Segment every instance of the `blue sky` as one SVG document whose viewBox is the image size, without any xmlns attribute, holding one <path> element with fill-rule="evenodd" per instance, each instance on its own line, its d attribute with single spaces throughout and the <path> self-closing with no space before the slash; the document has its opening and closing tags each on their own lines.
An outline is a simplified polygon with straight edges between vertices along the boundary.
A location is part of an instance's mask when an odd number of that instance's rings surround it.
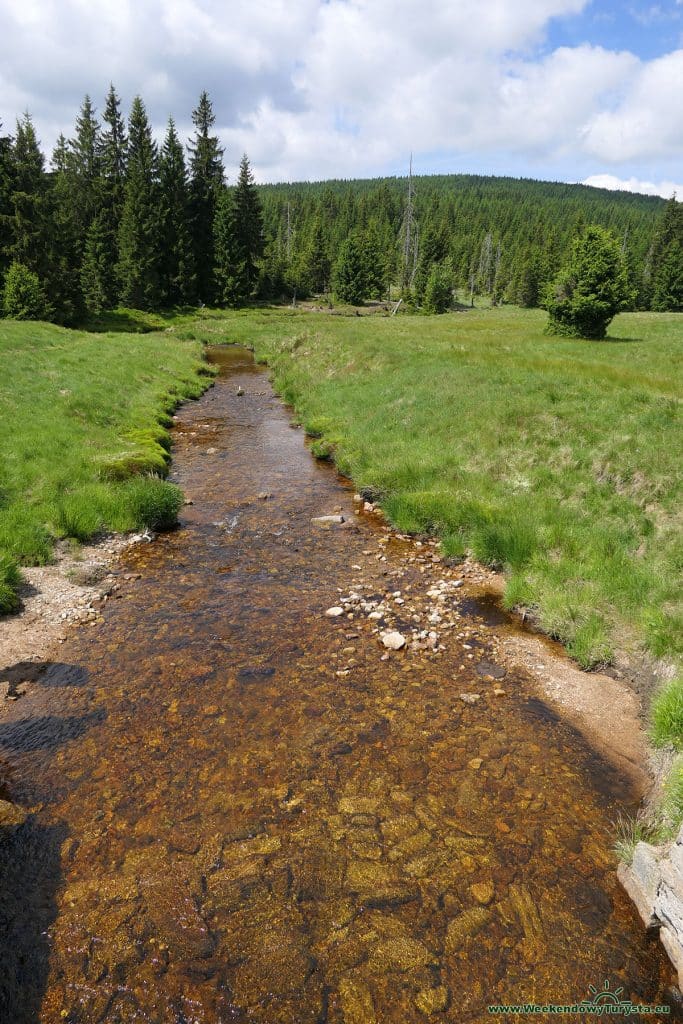
<svg viewBox="0 0 683 1024">
<path fill-rule="evenodd" d="M 661 56 L 683 45 L 683 5 L 673 0 L 663 0 L 659 3 L 650 3 L 639 0 L 626 0 L 622 4 L 611 0 L 593 0 L 580 14 L 560 17 L 550 22 L 548 34 L 548 47 L 575 46 L 588 42 L 608 49 L 627 50 L 647 60 Z"/>
<path fill-rule="evenodd" d="M 202 88 L 212 97 L 231 179 L 245 150 L 260 181 L 295 180 L 405 173 L 411 151 L 416 172 L 501 174 L 590 183 L 668 195 L 683 192 L 683 0 L 623 0 L 443 0 L 238 0 L 0 0 L 0 119 L 11 127 L 18 112 L 31 111 L 48 153 L 60 131 L 70 134 L 83 95 L 88 91 L 99 108 L 111 80 L 127 108 L 136 92 L 142 95 L 159 136 L 171 112 L 184 135 L 191 132 L 190 113 Z"/>
</svg>

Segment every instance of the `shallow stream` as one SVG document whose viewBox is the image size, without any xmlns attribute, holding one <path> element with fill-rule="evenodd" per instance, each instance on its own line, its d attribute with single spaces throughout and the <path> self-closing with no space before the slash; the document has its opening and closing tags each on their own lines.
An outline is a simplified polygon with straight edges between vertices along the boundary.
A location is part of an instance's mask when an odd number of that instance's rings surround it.
<svg viewBox="0 0 683 1024">
<path fill-rule="evenodd" d="M 227 347 L 213 352 L 222 374 L 204 398 L 181 409 L 174 435 L 174 476 L 190 498 L 180 530 L 129 550 L 119 568 L 122 587 L 103 609 L 103 621 L 75 632 L 0 726 L 0 782 L 13 799 L 33 809 L 29 823 L 0 848 L 0 1021 L 4 1024 L 229 1024 L 409 1024 L 427 1021 L 485 1022 L 488 1004 L 579 1002 L 606 982 L 635 1002 L 664 1003 L 673 974 L 657 943 L 649 940 L 616 880 L 611 823 L 632 798 L 627 785 L 536 697 L 533 682 L 496 662 L 496 617 L 463 598 L 458 626 L 441 631 L 438 642 L 387 653 L 378 638 L 383 622 L 356 610 L 331 619 L 324 612 L 353 591 L 393 607 L 391 626 L 405 630 L 420 617 L 425 591 L 441 581 L 452 607 L 458 608 L 458 569 L 436 561 L 433 548 L 392 540 L 372 515 L 357 515 L 352 493 L 330 468 L 316 463 L 250 352 Z M 343 527 L 317 528 L 310 519 L 340 509 L 347 519 Z"/>
</svg>

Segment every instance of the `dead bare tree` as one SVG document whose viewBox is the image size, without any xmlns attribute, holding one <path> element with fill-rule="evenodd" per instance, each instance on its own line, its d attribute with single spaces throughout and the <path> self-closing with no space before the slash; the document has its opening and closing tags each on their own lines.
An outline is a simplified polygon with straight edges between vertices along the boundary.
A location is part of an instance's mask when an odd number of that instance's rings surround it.
<svg viewBox="0 0 683 1024">
<path fill-rule="evenodd" d="M 412 153 L 410 157 L 408 184 L 406 203 L 400 234 L 402 254 L 402 270 L 401 281 L 402 289 L 406 290 L 412 287 L 418 265 L 419 251 L 419 229 L 414 210 L 414 191 L 412 175 Z"/>
</svg>

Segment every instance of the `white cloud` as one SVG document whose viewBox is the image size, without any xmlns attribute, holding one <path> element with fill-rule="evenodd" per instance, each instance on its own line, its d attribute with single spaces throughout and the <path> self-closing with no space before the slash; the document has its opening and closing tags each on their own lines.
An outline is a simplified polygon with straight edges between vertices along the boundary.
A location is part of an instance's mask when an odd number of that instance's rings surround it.
<svg viewBox="0 0 683 1024">
<path fill-rule="evenodd" d="M 209 90 L 232 165 L 246 149 L 258 175 L 265 180 L 380 173 L 404 161 L 408 153 L 449 155 L 456 170 L 460 154 L 477 153 L 481 163 L 507 157 L 525 165 L 530 175 L 542 163 L 587 168 L 587 157 L 614 162 L 659 156 L 672 160 L 683 151 L 683 109 L 676 99 L 683 92 L 681 52 L 651 62 L 589 44 L 544 50 L 547 28 L 552 18 L 579 15 L 590 0 L 451 0 L 262 0 L 257 4 L 201 0 L 0 0 L 0 116 L 11 125 L 15 114 L 30 108 L 47 147 L 61 129 L 70 135 L 78 106 L 86 90 L 100 106 L 111 79 L 126 101 L 141 92 L 159 129 L 172 111 L 181 130 L 190 132 L 189 115 L 202 88 Z"/>
<path fill-rule="evenodd" d="M 583 180 L 582 184 L 598 188 L 613 190 L 622 190 L 646 195 L 659 196 L 666 199 L 670 198 L 675 194 L 683 200 L 683 184 L 670 181 L 662 181 L 658 183 L 634 178 L 622 179 L 610 174 L 594 174 Z"/>
<path fill-rule="evenodd" d="M 622 94 L 612 108 L 596 112 L 586 125 L 583 142 L 588 152 L 606 161 L 617 162 L 647 157 L 680 158 L 683 148 L 683 48 L 651 61 L 640 64 L 636 72 L 624 82 Z"/>
</svg>

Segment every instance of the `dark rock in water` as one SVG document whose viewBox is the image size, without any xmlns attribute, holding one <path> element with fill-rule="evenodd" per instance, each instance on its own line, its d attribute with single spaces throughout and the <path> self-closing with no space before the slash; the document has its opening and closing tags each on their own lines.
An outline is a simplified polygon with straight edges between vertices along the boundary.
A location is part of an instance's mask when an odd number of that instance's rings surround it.
<svg viewBox="0 0 683 1024">
<path fill-rule="evenodd" d="M 339 742 L 334 745 L 330 750 L 330 756 L 339 756 L 346 755 L 352 753 L 353 749 L 349 743 L 343 742 Z"/>
<path fill-rule="evenodd" d="M 294 869 L 294 882 L 298 898 L 302 901 L 313 900 L 321 900 L 339 897 L 342 893 L 345 865 L 343 858 L 326 851 L 322 843 L 305 848 L 299 862 Z"/>
<path fill-rule="evenodd" d="M 258 667 L 242 669 L 237 674 L 237 679 L 241 682 L 247 683 L 254 682 L 272 677 L 275 673 L 275 668 L 266 666 L 264 667 Z"/>
<path fill-rule="evenodd" d="M 476 667 L 476 671 L 478 675 L 483 677 L 490 676 L 496 679 L 501 679 L 505 677 L 506 673 L 505 668 L 487 660 L 481 660 Z"/>
</svg>

